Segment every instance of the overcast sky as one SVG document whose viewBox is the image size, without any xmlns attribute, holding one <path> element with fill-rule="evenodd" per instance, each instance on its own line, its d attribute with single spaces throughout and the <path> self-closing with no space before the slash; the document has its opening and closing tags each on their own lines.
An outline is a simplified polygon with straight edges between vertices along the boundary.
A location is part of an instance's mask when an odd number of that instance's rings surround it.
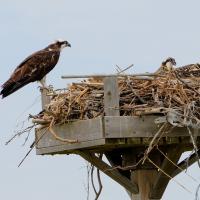
<svg viewBox="0 0 200 200">
<path fill-rule="evenodd" d="M 171 0 L 165 1 L 156 0 L 144 1 L 128 0 L 124 1 L 114 0 L 105 1 L 77 0 L 72 1 L 66 0 L 55 1 L 51 0 L 22 0 L 14 1 L 8 0 L 4 1 L 0 0 L 0 42 L 1 46 L 0 61 L 0 84 L 4 82 L 17 65 L 28 55 L 46 46 L 57 38 L 67 39 L 73 47 L 64 50 L 56 67 L 48 76 L 48 83 L 57 88 L 66 86 L 67 82 L 61 79 L 61 75 L 70 74 L 114 73 L 116 64 L 125 67 L 133 63 L 134 67 L 131 72 L 153 72 L 158 68 L 162 60 L 169 56 L 175 57 L 178 65 L 182 65 L 200 61 L 200 47 L 199 43 L 200 33 L 199 21 L 200 17 L 200 1 L 179 0 L 175 1 Z M 25 137 L 19 138 L 8 146 L 3 145 L 14 134 L 14 130 L 20 129 L 23 121 L 27 119 L 28 113 L 35 114 L 40 111 L 40 94 L 38 88 L 38 84 L 34 83 L 18 91 L 0 102 L 0 121 L 1 125 L 0 140 L 0 198 L 7 200 L 15 199 L 26 200 L 44 199 L 53 200 L 57 199 L 62 200 L 86 200 L 86 193 L 85 186 L 87 182 L 86 163 L 83 159 L 73 155 L 49 156 L 36 156 L 34 150 L 20 169 L 16 167 L 28 150 L 28 145 L 22 146 Z M 195 182 L 183 173 L 175 178 L 191 191 L 191 194 L 182 188 L 175 182 L 171 181 L 164 195 L 163 200 L 181 199 L 186 200 L 194 199 L 194 193 L 200 181 L 199 176 L 200 169 L 194 164 L 189 170 L 190 174 L 199 180 Z M 100 200 L 128 200 L 129 198 L 124 189 L 107 177 L 102 176 L 104 188 Z M 91 200 L 95 197 L 91 195 Z"/>
</svg>

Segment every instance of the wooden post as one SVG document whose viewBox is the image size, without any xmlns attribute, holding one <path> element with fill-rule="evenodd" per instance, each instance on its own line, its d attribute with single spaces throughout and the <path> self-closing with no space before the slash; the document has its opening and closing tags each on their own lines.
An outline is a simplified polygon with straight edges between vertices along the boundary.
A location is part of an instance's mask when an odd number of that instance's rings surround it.
<svg viewBox="0 0 200 200">
<path fill-rule="evenodd" d="M 118 82 L 117 77 L 113 77 L 115 76 L 111 77 L 105 77 L 104 80 L 104 102 L 105 116 L 120 116 L 119 107 L 119 93 Z M 122 159 L 120 154 L 116 154 L 115 152 L 110 152 L 112 153 L 105 153 L 105 155 L 110 164 L 113 166 L 121 165 L 122 163 Z M 118 170 L 117 170 L 119 174 L 120 174 L 124 177 L 126 177 L 128 178 L 127 175 L 126 171 Z M 131 197 L 131 195 L 130 190 L 127 190 L 126 186 L 125 188 L 126 190 L 130 197 Z M 135 191 L 138 189 L 137 184 L 134 184 L 134 187 L 137 188 Z M 126 179 L 128 180 L 130 179 Z"/>
<path fill-rule="evenodd" d="M 151 190 L 153 186 L 154 181 L 157 174 L 157 170 L 146 170 L 140 169 L 142 170 L 137 170 L 132 172 L 131 175 L 132 182 L 136 183 L 138 186 L 139 190 L 139 194 L 132 194 L 132 200 L 158 200 L 161 198 L 157 199 L 150 199 L 149 195 Z"/>
<path fill-rule="evenodd" d="M 159 171 L 159 172 L 155 178 L 152 190 L 150 196 L 153 198 L 157 197 L 161 198 L 166 188 L 169 181 L 170 181 L 169 177 L 168 177 L 161 171 Z M 167 150 L 167 157 L 172 160 L 175 164 L 177 164 L 180 157 L 183 151 L 183 147 L 181 145 L 177 145 L 175 146 L 170 146 Z M 166 157 L 162 162 L 161 169 L 164 171 L 170 176 L 172 176 L 173 172 L 175 171 L 177 167 L 171 163 L 169 161 Z"/>
<path fill-rule="evenodd" d="M 48 89 L 46 88 L 42 88 L 40 89 L 41 95 L 42 109 L 45 109 L 45 105 L 49 104 L 50 102 L 50 96 L 47 96 L 48 92 Z M 43 82 L 46 86 L 46 75 L 43 79 Z"/>
<path fill-rule="evenodd" d="M 105 115 L 108 116 L 119 116 L 119 93 L 117 77 L 105 77 L 104 80 L 104 103 Z"/>
</svg>

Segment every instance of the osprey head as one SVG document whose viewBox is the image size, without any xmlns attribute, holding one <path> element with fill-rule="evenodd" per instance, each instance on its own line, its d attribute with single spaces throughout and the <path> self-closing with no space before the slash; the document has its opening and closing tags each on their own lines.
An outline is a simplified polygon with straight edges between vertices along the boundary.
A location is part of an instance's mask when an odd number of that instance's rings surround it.
<svg viewBox="0 0 200 200">
<path fill-rule="evenodd" d="M 169 57 L 164 61 L 163 60 L 162 65 L 166 71 L 170 71 L 173 70 L 173 66 L 176 66 L 176 62 L 174 58 L 170 57 Z"/>
<path fill-rule="evenodd" d="M 61 51 L 63 48 L 67 47 L 71 47 L 71 45 L 68 41 L 64 40 L 57 40 L 53 43 L 51 44 L 47 47 L 50 51 L 51 50 L 57 49 Z"/>
<path fill-rule="evenodd" d="M 165 62 L 165 63 L 169 62 L 173 65 L 176 66 L 176 62 L 174 58 L 170 57 L 168 57 Z"/>
</svg>

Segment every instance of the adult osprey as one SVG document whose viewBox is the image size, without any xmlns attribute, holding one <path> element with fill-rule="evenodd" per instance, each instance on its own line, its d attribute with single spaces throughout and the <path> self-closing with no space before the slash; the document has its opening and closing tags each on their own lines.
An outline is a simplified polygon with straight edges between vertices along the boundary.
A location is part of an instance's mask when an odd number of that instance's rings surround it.
<svg viewBox="0 0 200 200">
<path fill-rule="evenodd" d="M 0 94 L 3 98 L 11 94 L 26 85 L 32 82 L 39 81 L 41 81 L 43 77 L 53 69 L 57 63 L 58 62 L 61 50 L 65 47 L 71 47 L 71 45 L 66 41 L 55 41 L 57 42 L 51 44 L 45 48 L 41 50 L 34 53 L 28 57 L 21 63 L 19 64 L 10 77 L 2 86 L 2 90 L 1 90 Z"/>
<path fill-rule="evenodd" d="M 160 67 L 155 73 L 160 75 L 164 75 L 164 74 L 173 70 L 174 68 L 175 65 L 176 67 L 176 62 L 174 58 L 170 57 L 168 58 L 162 62 Z"/>
<path fill-rule="evenodd" d="M 169 72 L 172 71 L 174 71 L 179 78 L 186 79 L 191 78 L 195 78 L 199 80 L 200 78 L 200 64 L 198 63 L 194 64 L 190 64 L 188 65 L 175 68 L 176 62 L 174 58 L 169 57 L 164 61 L 162 63 L 160 67 L 155 73 L 160 75 L 164 75 Z"/>
</svg>

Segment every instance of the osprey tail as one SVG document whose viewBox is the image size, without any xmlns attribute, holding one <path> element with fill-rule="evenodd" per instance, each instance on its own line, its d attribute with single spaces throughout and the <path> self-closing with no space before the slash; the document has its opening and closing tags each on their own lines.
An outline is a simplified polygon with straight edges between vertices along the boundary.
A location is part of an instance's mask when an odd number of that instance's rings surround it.
<svg viewBox="0 0 200 200">
<path fill-rule="evenodd" d="M 22 83 L 18 82 L 14 82 L 10 80 L 8 80 L 4 85 L 3 83 L 2 89 L 0 93 L 1 96 L 2 94 L 2 98 L 4 98 L 13 93 L 19 89 L 29 83 L 25 82 L 20 82 Z"/>
</svg>

